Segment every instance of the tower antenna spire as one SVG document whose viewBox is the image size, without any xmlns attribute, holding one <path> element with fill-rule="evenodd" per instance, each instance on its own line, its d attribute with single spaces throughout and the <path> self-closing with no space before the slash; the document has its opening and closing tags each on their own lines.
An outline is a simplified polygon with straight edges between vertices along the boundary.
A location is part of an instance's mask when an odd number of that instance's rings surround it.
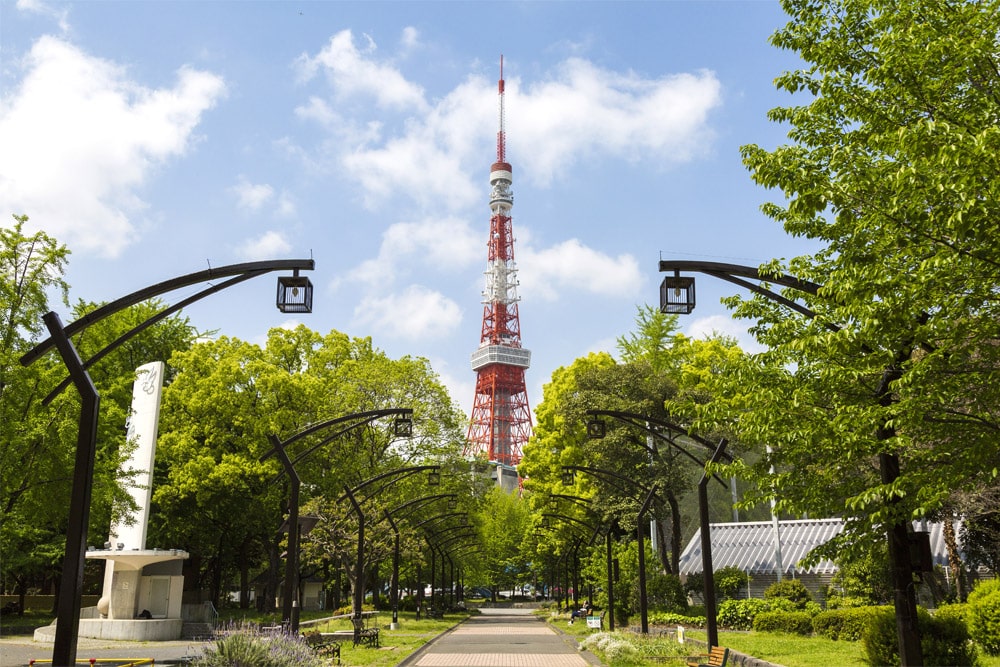
<svg viewBox="0 0 1000 667">
<path fill-rule="evenodd" d="M 497 152 L 497 162 L 502 163 L 506 162 L 505 155 L 505 115 L 504 102 L 505 84 L 503 74 L 503 57 L 501 54 L 500 59 L 500 77 L 498 81 L 498 117 Z"/>
</svg>

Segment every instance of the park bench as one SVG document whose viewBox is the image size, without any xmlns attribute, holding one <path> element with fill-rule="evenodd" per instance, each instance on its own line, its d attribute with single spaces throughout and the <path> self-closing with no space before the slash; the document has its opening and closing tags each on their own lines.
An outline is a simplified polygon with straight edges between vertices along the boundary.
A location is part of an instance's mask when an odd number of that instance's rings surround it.
<svg viewBox="0 0 1000 667">
<path fill-rule="evenodd" d="M 332 633 L 311 632 L 302 634 L 306 643 L 316 654 L 329 659 L 336 659 L 336 664 L 340 665 L 340 653 L 341 645 L 335 638 Z"/>
<path fill-rule="evenodd" d="M 602 611 L 600 615 L 589 615 L 586 617 L 587 627 L 600 630 L 603 629 L 603 620 L 606 614 L 606 610 Z"/>
<path fill-rule="evenodd" d="M 686 658 L 688 667 L 725 667 L 729 654 L 729 649 L 724 647 L 716 646 L 710 648 L 710 653 Z"/>
<path fill-rule="evenodd" d="M 431 619 L 443 619 L 444 615 L 444 611 L 442 609 L 432 608 L 427 608 L 425 612 L 426 618 Z"/>
</svg>

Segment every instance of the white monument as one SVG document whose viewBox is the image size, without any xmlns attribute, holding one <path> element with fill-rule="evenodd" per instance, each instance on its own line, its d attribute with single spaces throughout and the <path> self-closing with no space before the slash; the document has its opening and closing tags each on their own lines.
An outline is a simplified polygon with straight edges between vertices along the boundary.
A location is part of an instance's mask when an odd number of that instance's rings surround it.
<svg viewBox="0 0 1000 667">
<path fill-rule="evenodd" d="M 82 609 L 78 636 L 107 639 L 146 640 L 173 640 L 181 638 L 183 623 L 181 615 L 183 586 L 182 562 L 189 554 L 181 550 L 146 549 L 146 541 L 164 367 L 163 362 L 152 362 L 137 368 L 133 390 L 131 414 L 128 421 L 127 437 L 135 446 L 130 459 L 123 464 L 123 470 L 133 475 L 129 491 L 138 509 L 111 526 L 109 539 L 102 549 L 88 549 L 86 558 L 106 560 L 103 593 L 96 608 Z"/>
</svg>

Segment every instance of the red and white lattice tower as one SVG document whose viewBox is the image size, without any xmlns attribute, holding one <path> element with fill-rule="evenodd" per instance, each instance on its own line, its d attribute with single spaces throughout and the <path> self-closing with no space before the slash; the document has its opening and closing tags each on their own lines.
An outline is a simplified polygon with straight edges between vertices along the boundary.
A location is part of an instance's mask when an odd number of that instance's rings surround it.
<svg viewBox="0 0 1000 667">
<path fill-rule="evenodd" d="M 471 367 L 478 374 L 470 424 L 467 436 L 466 455 L 482 458 L 505 469 L 513 470 L 520 460 L 523 447 L 531 436 L 532 424 L 525 383 L 525 370 L 530 366 L 530 351 L 521 347 L 516 269 L 514 258 L 514 241 L 510 213 L 513 202 L 512 189 L 512 168 L 505 155 L 503 60 L 501 56 L 499 83 L 499 130 L 497 136 L 497 158 L 490 171 L 491 195 L 490 200 L 491 215 L 487 268 L 485 272 L 484 307 L 480 346 L 471 356 Z"/>
</svg>

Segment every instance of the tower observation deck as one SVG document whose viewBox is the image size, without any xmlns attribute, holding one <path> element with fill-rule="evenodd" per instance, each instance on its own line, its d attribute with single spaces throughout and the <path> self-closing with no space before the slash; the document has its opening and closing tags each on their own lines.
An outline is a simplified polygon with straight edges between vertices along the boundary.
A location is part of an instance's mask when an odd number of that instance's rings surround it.
<svg viewBox="0 0 1000 667">
<path fill-rule="evenodd" d="M 520 460 L 523 446 L 530 437 L 532 429 L 531 416 L 525 384 L 525 371 L 530 365 L 530 351 L 522 348 L 518 308 L 517 273 L 514 258 L 514 240 L 510 213 L 513 203 L 511 165 L 506 161 L 504 119 L 504 83 L 501 57 L 500 78 L 498 84 L 499 108 L 499 128 L 497 136 L 497 159 L 490 169 L 490 206 L 491 212 L 488 257 L 483 294 L 484 310 L 479 348 L 471 356 L 471 367 L 477 374 L 477 379 L 465 455 L 484 459 L 499 467 L 498 476 L 505 470 L 513 472 Z"/>
</svg>

